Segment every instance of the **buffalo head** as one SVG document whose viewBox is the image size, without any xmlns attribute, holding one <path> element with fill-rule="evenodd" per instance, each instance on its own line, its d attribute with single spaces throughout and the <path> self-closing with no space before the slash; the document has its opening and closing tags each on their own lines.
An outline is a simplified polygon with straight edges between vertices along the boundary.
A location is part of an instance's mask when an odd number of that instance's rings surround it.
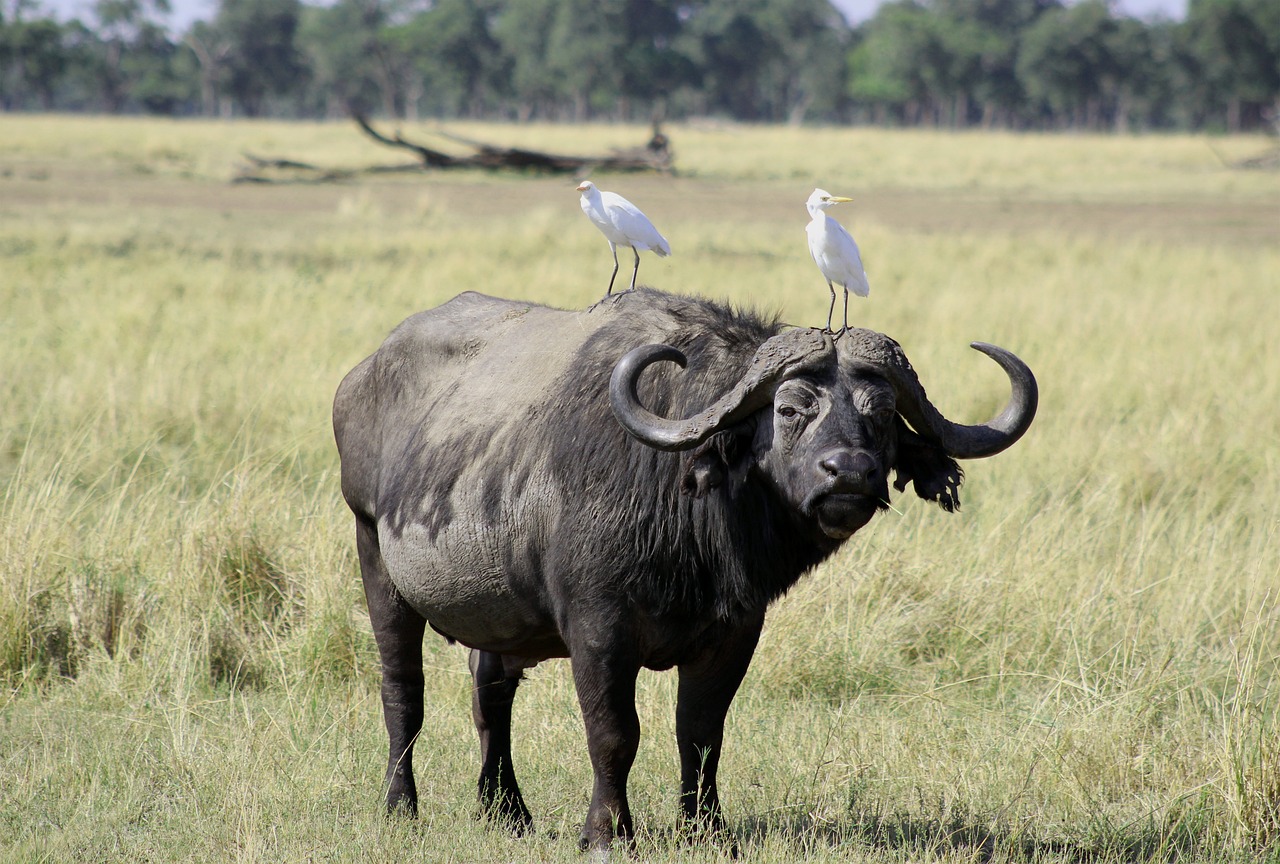
<svg viewBox="0 0 1280 864">
<path fill-rule="evenodd" d="M 876 511 L 889 506 L 888 475 L 893 470 L 899 491 L 910 481 L 918 495 L 951 511 L 957 504 L 962 472 L 955 460 L 991 456 L 1014 444 L 1030 426 L 1036 411 L 1039 391 L 1031 371 L 1014 354 L 992 345 L 976 342 L 971 346 L 993 358 L 1009 376 L 1013 394 L 1003 411 L 989 423 L 970 427 L 948 421 L 932 404 L 897 342 L 871 330 L 851 329 L 837 340 L 816 330 L 787 330 L 763 343 L 739 381 L 708 408 L 684 420 L 659 418 L 642 405 L 636 389 L 643 371 L 655 362 L 672 361 L 684 368 L 687 358 L 672 346 L 654 344 L 636 348 L 616 363 L 610 383 L 610 399 L 616 419 L 636 440 L 660 450 L 689 452 L 683 490 L 699 497 L 732 478 L 753 474 L 769 486 L 802 526 L 822 546 L 843 541 L 868 522 Z"/>
</svg>

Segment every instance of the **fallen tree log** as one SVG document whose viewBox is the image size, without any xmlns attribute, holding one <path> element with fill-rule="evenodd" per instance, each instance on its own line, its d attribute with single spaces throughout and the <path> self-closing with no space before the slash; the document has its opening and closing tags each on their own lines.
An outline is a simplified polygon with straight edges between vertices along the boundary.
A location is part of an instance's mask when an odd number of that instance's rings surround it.
<svg viewBox="0 0 1280 864">
<path fill-rule="evenodd" d="M 1280 143 L 1271 147 L 1268 151 L 1256 156 L 1236 161 L 1231 167 L 1248 170 L 1280 170 Z"/>
<path fill-rule="evenodd" d="M 419 162 L 385 165 L 376 165 L 359 168 L 331 168 L 289 159 L 273 159 L 260 157 L 245 151 L 242 155 L 245 162 L 238 166 L 236 176 L 232 178 L 232 183 L 269 184 L 316 184 L 347 181 L 361 175 L 393 173 L 415 173 L 424 170 Z"/>
<path fill-rule="evenodd" d="M 404 138 L 398 130 L 389 136 L 379 131 L 363 115 L 355 114 L 353 120 L 365 135 L 386 146 L 409 151 L 417 158 L 414 163 L 351 169 L 326 168 L 291 159 L 271 159 L 245 154 L 246 164 L 242 165 L 233 183 L 317 183 L 342 181 L 361 174 L 466 169 L 501 171 L 505 170 L 557 174 L 583 174 L 593 170 L 621 172 L 657 171 L 668 174 L 674 170 L 670 141 L 655 121 L 650 139 L 643 146 L 611 150 L 608 154 L 595 156 L 556 154 L 520 148 L 503 147 L 443 131 L 434 133 L 441 137 L 470 147 L 473 152 L 466 155 L 453 155 Z"/>
</svg>

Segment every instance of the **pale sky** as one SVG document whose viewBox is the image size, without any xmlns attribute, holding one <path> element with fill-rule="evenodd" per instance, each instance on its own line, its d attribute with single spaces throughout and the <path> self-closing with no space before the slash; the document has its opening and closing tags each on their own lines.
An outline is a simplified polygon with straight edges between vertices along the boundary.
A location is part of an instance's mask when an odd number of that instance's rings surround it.
<svg viewBox="0 0 1280 864">
<path fill-rule="evenodd" d="M 1175 19 L 1186 18 L 1188 0 L 1113 0 L 1115 8 L 1123 14 L 1144 18 L 1159 16 Z M 217 5 L 217 0 L 170 0 L 173 11 L 170 20 L 171 29 L 179 33 L 185 31 L 194 20 L 211 20 Z M 884 0 L 831 0 L 853 25 L 867 20 Z M 79 16 L 85 20 L 91 19 L 92 0 L 44 0 L 42 6 L 56 11 L 61 18 L 68 18 Z"/>
</svg>

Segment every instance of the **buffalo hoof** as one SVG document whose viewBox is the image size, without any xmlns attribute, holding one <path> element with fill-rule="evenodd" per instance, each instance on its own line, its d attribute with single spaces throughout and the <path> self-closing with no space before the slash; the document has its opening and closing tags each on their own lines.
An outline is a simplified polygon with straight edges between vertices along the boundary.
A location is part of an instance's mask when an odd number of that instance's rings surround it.
<svg viewBox="0 0 1280 864">
<path fill-rule="evenodd" d="M 685 823 L 679 830 L 679 837 L 682 844 L 688 847 L 712 845 L 721 847 L 736 861 L 740 855 L 740 848 L 736 839 L 726 826 L 720 816 L 704 817 L 692 822 Z"/>
<path fill-rule="evenodd" d="M 386 819 L 415 819 L 419 816 L 416 799 L 404 798 L 387 799 L 385 810 Z"/>
<path fill-rule="evenodd" d="M 496 804 L 482 804 L 480 816 L 493 826 L 502 828 L 518 838 L 533 834 L 534 824 L 531 814 L 521 801 L 512 806 L 508 801 L 504 801 L 501 807 Z"/>
<path fill-rule="evenodd" d="M 579 850 L 587 855 L 587 860 L 593 864 L 608 864 L 613 858 L 612 853 L 613 851 L 612 846 L 606 847 L 592 847 L 591 842 L 584 831 L 579 838 L 578 844 Z"/>
<path fill-rule="evenodd" d="M 578 841 L 578 847 L 581 852 L 586 853 L 590 862 L 605 862 L 609 861 L 614 850 L 619 849 L 623 850 L 624 857 L 634 858 L 635 852 L 635 842 L 632 836 L 618 836 L 608 845 L 604 846 L 594 845 L 585 828 L 580 833 Z"/>
</svg>

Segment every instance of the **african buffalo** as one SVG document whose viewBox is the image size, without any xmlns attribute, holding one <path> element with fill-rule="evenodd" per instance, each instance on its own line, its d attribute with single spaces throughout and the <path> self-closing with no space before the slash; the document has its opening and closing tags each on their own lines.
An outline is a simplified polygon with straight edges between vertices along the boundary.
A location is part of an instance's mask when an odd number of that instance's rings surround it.
<svg viewBox="0 0 1280 864">
<path fill-rule="evenodd" d="M 340 383 L 333 410 L 344 497 L 354 513 L 363 583 L 383 669 L 382 698 L 390 748 L 385 784 L 387 808 L 417 812 L 411 754 L 423 722 L 423 639 L 426 627 L 470 648 L 474 716 L 482 752 L 478 795 L 485 811 L 521 833 L 533 824 L 511 763 L 511 709 L 523 670 L 549 658 L 570 657 L 595 783 L 581 838 L 583 848 L 603 848 L 634 833 L 625 786 L 640 736 L 634 689 L 639 669 L 679 669 L 676 717 L 682 824 L 720 829 L 716 779 L 725 715 L 753 655 L 768 605 L 889 504 L 888 477 L 952 511 L 963 475 L 955 460 L 991 456 L 1014 444 L 1032 423 L 1038 400 L 1035 377 L 1017 357 L 999 347 L 973 343 L 1003 368 L 1013 386 L 1009 405 L 989 424 L 968 427 L 949 422 L 933 407 L 896 341 L 875 332 L 853 328 L 837 339 L 699 299 L 640 289 L 585 313 L 467 293 L 405 321 Z"/>
</svg>

